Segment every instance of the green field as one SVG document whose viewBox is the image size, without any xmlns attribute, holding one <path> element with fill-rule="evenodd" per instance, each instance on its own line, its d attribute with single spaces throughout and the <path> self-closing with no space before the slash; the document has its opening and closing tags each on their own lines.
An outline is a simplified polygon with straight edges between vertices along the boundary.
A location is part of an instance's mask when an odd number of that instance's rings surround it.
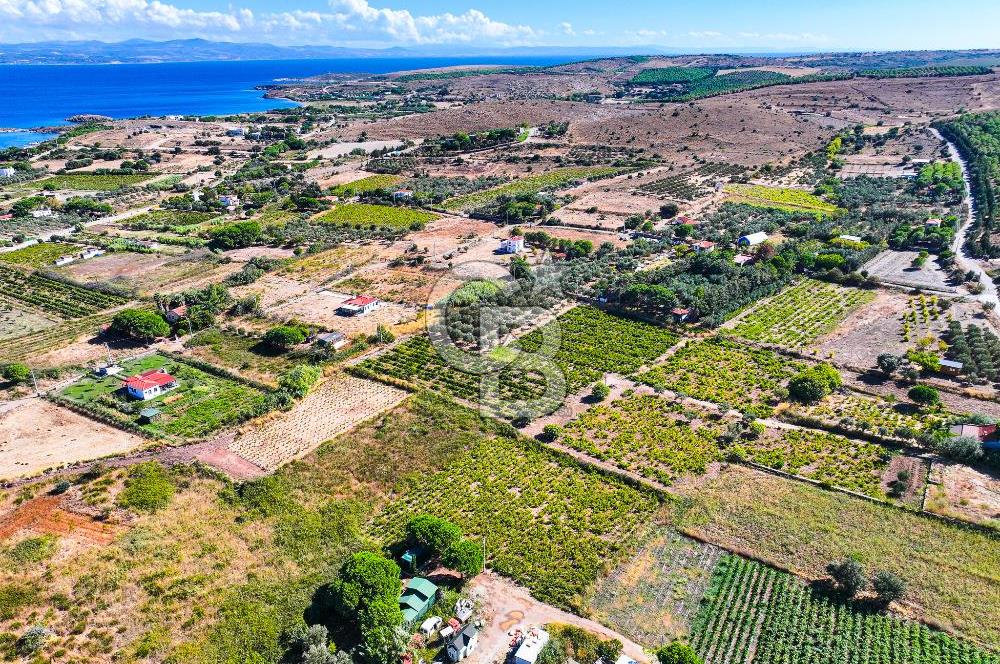
<svg viewBox="0 0 1000 664">
<path fill-rule="evenodd" d="M 717 476 L 676 490 L 679 496 L 674 524 L 686 533 L 704 541 L 766 561 L 809 578 L 824 578 L 826 564 L 853 555 L 867 568 L 892 571 L 908 583 L 907 603 L 913 606 L 914 615 L 956 635 L 995 650 L 1000 649 L 1000 625 L 992 617 L 1000 614 L 1000 539 L 989 534 L 943 522 L 914 513 L 731 465 Z"/>
<path fill-rule="evenodd" d="M 125 303 L 124 298 L 77 286 L 44 276 L 36 272 L 28 274 L 18 269 L 0 264 L 0 289 L 11 297 L 49 313 L 68 319 L 92 315 Z"/>
<path fill-rule="evenodd" d="M 337 186 L 333 188 L 331 193 L 336 196 L 350 196 L 378 190 L 392 188 L 399 184 L 403 179 L 400 175 L 373 175 L 364 178 Z"/>
<path fill-rule="evenodd" d="M 467 453 L 438 472 L 411 478 L 398 488 L 400 497 L 375 518 L 373 530 L 384 543 L 397 542 L 409 517 L 424 511 L 455 521 L 467 535 L 485 539 L 489 568 L 526 585 L 537 599 L 566 608 L 578 607 L 582 593 L 596 580 L 605 566 L 629 549 L 629 542 L 638 526 L 651 516 L 660 503 L 654 495 L 631 487 L 522 439 L 499 437 L 474 441 Z"/>
<path fill-rule="evenodd" d="M 355 203 L 350 203 L 337 206 L 316 217 L 316 221 L 341 226 L 347 226 L 357 228 L 385 228 L 398 231 L 417 230 L 437 218 L 436 214 L 412 208 Z"/>
<path fill-rule="evenodd" d="M 732 330 L 733 334 L 751 340 L 797 348 L 804 346 L 832 331 L 855 310 L 875 299 L 874 292 L 855 289 L 809 279 L 805 279 L 781 292 L 746 314 Z"/>
<path fill-rule="evenodd" d="M 729 200 L 759 207 L 771 208 L 795 212 L 810 212 L 823 215 L 827 215 L 837 212 L 838 208 L 819 197 L 804 191 L 797 189 L 751 185 L 734 184 L 726 186 L 726 191 L 729 195 Z"/>
<path fill-rule="evenodd" d="M 556 169 L 547 173 L 524 177 L 504 185 L 452 198 L 445 201 L 444 207 L 449 210 L 471 210 L 487 205 L 503 195 L 514 196 L 525 194 L 536 194 L 542 191 L 564 188 L 578 180 L 589 180 L 612 176 L 621 173 L 623 169 L 611 167 L 595 166 L 591 167 L 572 167 Z"/>
<path fill-rule="evenodd" d="M 261 341 L 260 337 L 238 335 L 212 328 L 199 332 L 186 342 L 185 346 L 191 350 L 193 354 L 208 362 L 242 372 L 248 371 L 257 374 L 269 381 L 273 381 L 280 373 L 292 367 L 294 363 L 287 353 L 276 352 Z"/>
<path fill-rule="evenodd" d="M 204 436 L 228 425 L 236 424 L 254 415 L 261 415 L 269 409 L 267 395 L 257 388 L 203 370 L 159 354 L 155 354 L 121 364 L 124 370 L 121 375 L 101 378 L 90 374 L 63 389 L 58 395 L 90 411 L 99 419 L 107 419 L 110 423 L 139 428 L 152 435 L 190 439 Z M 142 401 L 133 399 L 125 394 L 122 383 L 125 377 L 161 367 L 180 381 L 179 387 L 153 399 Z M 161 410 L 159 418 L 149 424 L 140 424 L 138 414 L 141 409 L 152 407 Z"/>
<path fill-rule="evenodd" d="M 708 340 L 690 342 L 672 355 L 662 364 L 639 376 L 639 380 L 655 388 L 662 388 L 698 399 L 726 405 L 762 417 L 770 416 L 772 409 L 767 403 L 775 398 L 776 391 L 797 369 L 797 363 L 786 360 L 771 351 L 751 348 L 724 338 L 715 338 Z"/>
<path fill-rule="evenodd" d="M 814 664 L 875 664 L 880 663 L 945 664 L 998 664 L 1000 658 L 924 625 L 880 613 L 832 598 L 787 574 L 753 561 L 727 555 L 717 565 L 701 611 L 695 620 L 692 644 L 708 664 L 777 664 L 807 662 Z"/>
<path fill-rule="evenodd" d="M 659 68 L 644 69 L 632 79 L 630 83 L 641 85 L 660 85 L 680 83 L 687 83 L 710 77 L 715 75 L 717 69 L 705 67 L 665 67 Z"/>
<path fill-rule="evenodd" d="M 56 242 L 43 242 L 10 252 L 0 253 L 0 261 L 7 263 L 18 264 L 36 268 L 50 266 L 61 256 L 80 252 L 82 247 L 66 243 Z"/>
<path fill-rule="evenodd" d="M 115 175 L 107 174 L 75 173 L 52 176 L 41 181 L 31 183 L 31 188 L 46 188 L 58 190 L 95 191 L 112 191 L 121 187 L 134 186 L 152 179 L 158 175 L 154 174 L 123 174 Z"/>
</svg>

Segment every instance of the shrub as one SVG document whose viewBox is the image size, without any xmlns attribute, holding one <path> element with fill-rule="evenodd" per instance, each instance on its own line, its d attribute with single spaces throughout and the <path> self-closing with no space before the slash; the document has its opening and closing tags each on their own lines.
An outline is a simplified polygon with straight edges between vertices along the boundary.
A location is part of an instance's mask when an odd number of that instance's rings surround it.
<svg viewBox="0 0 1000 664">
<path fill-rule="evenodd" d="M 20 565 L 40 562 L 49 558 L 54 554 L 56 546 L 56 538 L 50 534 L 36 537 L 30 537 L 22 540 L 9 549 L 6 556 L 13 562 Z"/>
<path fill-rule="evenodd" d="M 841 377 L 835 368 L 828 364 L 823 363 L 805 369 L 790 380 L 788 388 L 790 396 L 804 403 L 813 403 L 820 400 L 842 385 Z"/>
<path fill-rule="evenodd" d="M 609 396 L 611 391 L 608 385 L 603 382 L 594 383 L 591 393 L 592 398 L 597 401 L 603 401 Z"/>
<path fill-rule="evenodd" d="M 117 501 L 119 506 L 147 511 L 155 511 L 166 507 L 170 502 L 175 492 L 175 486 L 173 480 L 167 471 L 159 462 L 151 461 L 138 464 L 132 468 L 126 481 L 124 490 L 119 494 Z"/>
<path fill-rule="evenodd" d="M 279 387 L 295 398 L 301 398 L 307 395 L 309 391 L 316 383 L 322 375 L 322 370 L 318 367 L 307 365 L 297 365 L 282 374 L 279 378 Z"/>
<path fill-rule="evenodd" d="M 917 385 L 908 390 L 908 398 L 918 404 L 926 406 L 932 406 L 940 403 L 940 396 L 937 390 L 932 387 L 924 385 Z"/>
<path fill-rule="evenodd" d="M 31 372 L 29 367 L 21 363 L 12 363 L 3 367 L 2 374 L 3 378 L 8 381 L 15 384 L 19 384 L 27 382 L 31 377 Z"/>
<path fill-rule="evenodd" d="M 116 332 L 133 338 L 150 340 L 164 337 L 170 334 L 170 326 L 167 322 L 159 313 L 140 309 L 126 309 L 115 315 L 111 323 L 111 329 Z"/>
<path fill-rule="evenodd" d="M 656 651 L 656 654 L 659 664 L 701 664 L 702 660 L 697 655 L 690 645 L 678 642 L 674 642 L 667 646 Z"/>
<path fill-rule="evenodd" d="M 27 585 L 9 583 L 0 585 L 0 620 L 9 620 L 15 617 L 22 608 L 32 603 L 36 600 L 38 593 L 34 587 Z"/>
<path fill-rule="evenodd" d="M 542 439 L 547 442 L 552 442 L 558 439 L 563 434 L 563 429 L 559 425 L 553 424 L 548 424 L 543 428 L 542 435 Z"/>
<path fill-rule="evenodd" d="M 852 597 L 865 588 L 867 583 L 862 566 L 856 560 L 850 559 L 845 560 L 828 564 L 826 570 L 840 591 L 847 597 Z"/>
<path fill-rule="evenodd" d="M 228 495 L 229 501 L 243 509 L 245 518 L 263 518 L 271 516 L 286 509 L 291 503 L 290 488 L 285 480 L 277 476 L 273 475 L 242 483 L 236 488 L 235 493 Z"/>
<path fill-rule="evenodd" d="M 871 585 L 877 596 L 880 602 L 887 606 L 892 602 L 901 600 L 906 595 L 906 583 L 899 576 L 887 571 L 879 571 L 873 576 Z"/>
<path fill-rule="evenodd" d="M 29 656 L 35 654 L 43 648 L 52 635 L 50 631 L 44 627 L 36 625 L 29 628 L 18 640 L 16 646 L 17 653 L 22 656 Z"/>
<path fill-rule="evenodd" d="M 214 229 L 211 233 L 211 243 L 221 249 L 227 250 L 251 246 L 260 240 L 262 236 L 262 226 L 256 221 L 246 221 L 225 225 Z"/>
<path fill-rule="evenodd" d="M 981 441 L 972 437 L 948 437 L 936 443 L 936 451 L 942 456 L 949 459 L 961 462 L 969 463 L 980 459 L 983 455 L 983 449 Z"/>
</svg>

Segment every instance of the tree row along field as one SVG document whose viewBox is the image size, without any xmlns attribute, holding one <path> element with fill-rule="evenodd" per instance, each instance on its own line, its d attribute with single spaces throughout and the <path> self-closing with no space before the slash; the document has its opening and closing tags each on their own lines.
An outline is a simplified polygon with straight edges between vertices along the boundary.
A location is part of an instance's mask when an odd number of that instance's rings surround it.
<svg viewBox="0 0 1000 664">
<path fill-rule="evenodd" d="M 844 602 L 809 586 L 792 576 L 756 562 L 729 555 L 723 557 L 716 568 L 700 614 L 695 618 L 692 643 L 707 664 L 776 664 L 807 661 L 813 664 L 880 664 L 884 663 L 931 664 L 950 662 L 961 664 L 996 664 L 1000 658 L 924 625 L 879 613 L 868 608 Z"/>
</svg>

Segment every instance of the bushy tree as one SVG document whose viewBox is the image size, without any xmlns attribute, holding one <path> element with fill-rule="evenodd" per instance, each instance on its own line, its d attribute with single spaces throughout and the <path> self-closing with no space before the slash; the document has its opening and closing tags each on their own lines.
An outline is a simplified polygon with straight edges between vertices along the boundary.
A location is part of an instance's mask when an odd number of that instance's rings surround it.
<svg viewBox="0 0 1000 664">
<path fill-rule="evenodd" d="M 306 334 L 300 327 L 287 325 L 281 325 L 272 328 L 264 334 L 263 339 L 265 343 L 273 348 L 281 350 L 287 350 L 296 345 L 303 343 L 306 338 Z"/>
<path fill-rule="evenodd" d="M 410 636 L 402 627 L 403 616 L 399 607 L 397 595 L 392 597 L 381 597 L 369 604 L 358 613 L 358 624 L 361 637 L 359 652 L 364 660 L 370 664 L 398 664 L 401 655 L 405 652 Z"/>
<path fill-rule="evenodd" d="M 689 644 L 675 642 L 656 651 L 656 654 L 659 664 L 702 664 L 702 660 L 697 655 L 694 650 Z"/>
<path fill-rule="evenodd" d="M 908 390 L 908 397 L 915 403 L 925 406 L 932 406 L 940 403 L 940 396 L 938 392 L 935 388 L 925 385 L 917 385 Z"/>
<path fill-rule="evenodd" d="M 30 369 L 27 365 L 20 363 L 12 363 L 3 367 L 2 374 L 4 380 L 16 384 L 26 383 L 31 377 L 31 373 Z"/>
<path fill-rule="evenodd" d="M 450 521 L 426 514 L 422 514 L 411 518 L 406 527 L 406 537 L 409 542 L 425 547 L 431 555 L 443 555 L 449 548 L 462 539 L 462 532 L 460 528 Z"/>
<path fill-rule="evenodd" d="M 877 596 L 880 602 L 887 606 L 892 602 L 901 600 L 906 595 L 906 584 L 904 580 L 891 572 L 885 571 L 879 571 L 873 576 L 871 585 Z"/>
<path fill-rule="evenodd" d="M 257 221 L 245 221 L 225 225 L 214 229 L 211 233 L 211 241 L 213 245 L 223 250 L 227 250 L 251 246 L 259 241 L 262 236 L 262 227 Z"/>
<path fill-rule="evenodd" d="M 983 447 L 981 441 L 973 437 L 962 436 L 960 437 L 947 437 L 936 442 L 935 447 L 937 452 L 942 456 L 949 459 L 965 463 L 970 463 L 979 460 L 983 455 Z"/>
<path fill-rule="evenodd" d="M 562 427 L 556 424 L 549 424 L 544 426 L 542 433 L 542 439 L 547 442 L 552 442 L 558 439 L 563 433 Z"/>
<path fill-rule="evenodd" d="M 827 565 L 826 571 L 834 582 L 839 590 L 847 597 L 852 597 L 861 591 L 864 590 L 867 584 L 863 568 L 856 560 L 848 558 L 842 561 L 831 563 Z"/>
<path fill-rule="evenodd" d="M 611 391 L 609 386 L 602 381 L 601 381 L 594 384 L 591 393 L 591 397 L 596 401 L 603 401 L 609 396 Z"/>
<path fill-rule="evenodd" d="M 331 594 L 334 611 L 343 618 L 353 621 L 362 613 L 367 612 L 372 605 L 391 601 L 391 605 L 398 611 L 398 599 L 402 589 L 399 566 L 393 561 L 379 554 L 368 551 L 362 551 L 354 554 L 343 564 L 336 579 L 331 583 L 329 589 Z M 385 607 L 381 607 L 376 610 L 376 614 L 385 611 Z M 401 618 L 396 624 L 401 624 Z"/>
<path fill-rule="evenodd" d="M 675 203 L 667 203 L 662 205 L 659 210 L 661 218 L 666 219 L 672 219 L 677 216 L 680 210 L 678 205 Z"/>
<path fill-rule="evenodd" d="M 789 395 L 796 399 L 805 403 L 815 403 L 842 385 L 841 377 L 835 368 L 828 364 L 823 363 L 805 369 L 790 380 L 788 388 Z"/>
<path fill-rule="evenodd" d="M 617 639 L 609 639 L 600 642 L 597 649 L 598 655 L 606 664 L 614 664 L 622 653 L 623 645 L 621 641 Z"/>
<path fill-rule="evenodd" d="M 169 324 L 159 313 L 140 309 L 124 309 L 113 317 L 110 328 L 117 333 L 137 339 L 150 340 L 165 337 L 170 334 L 171 329 Z"/>
<path fill-rule="evenodd" d="M 463 539 L 452 544 L 444 553 L 442 557 L 442 563 L 447 567 L 460 573 L 466 577 L 474 577 L 483 571 L 485 563 L 483 548 L 477 540 Z"/>
<path fill-rule="evenodd" d="M 890 375 L 898 369 L 900 364 L 900 358 L 897 356 L 890 353 L 882 353 L 877 358 L 877 365 L 880 371 L 887 375 Z"/>
</svg>

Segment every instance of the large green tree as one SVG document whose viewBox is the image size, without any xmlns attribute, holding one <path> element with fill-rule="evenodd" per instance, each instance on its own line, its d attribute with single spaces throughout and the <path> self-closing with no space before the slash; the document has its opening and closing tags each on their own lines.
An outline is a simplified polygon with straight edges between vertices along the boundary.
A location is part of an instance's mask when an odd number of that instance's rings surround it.
<svg viewBox="0 0 1000 664">
<path fill-rule="evenodd" d="M 171 329 L 169 324 L 159 313 L 140 309 L 125 309 L 115 315 L 111 323 L 111 329 L 118 333 L 138 339 L 150 340 L 164 337 L 170 334 Z"/>
</svg>

